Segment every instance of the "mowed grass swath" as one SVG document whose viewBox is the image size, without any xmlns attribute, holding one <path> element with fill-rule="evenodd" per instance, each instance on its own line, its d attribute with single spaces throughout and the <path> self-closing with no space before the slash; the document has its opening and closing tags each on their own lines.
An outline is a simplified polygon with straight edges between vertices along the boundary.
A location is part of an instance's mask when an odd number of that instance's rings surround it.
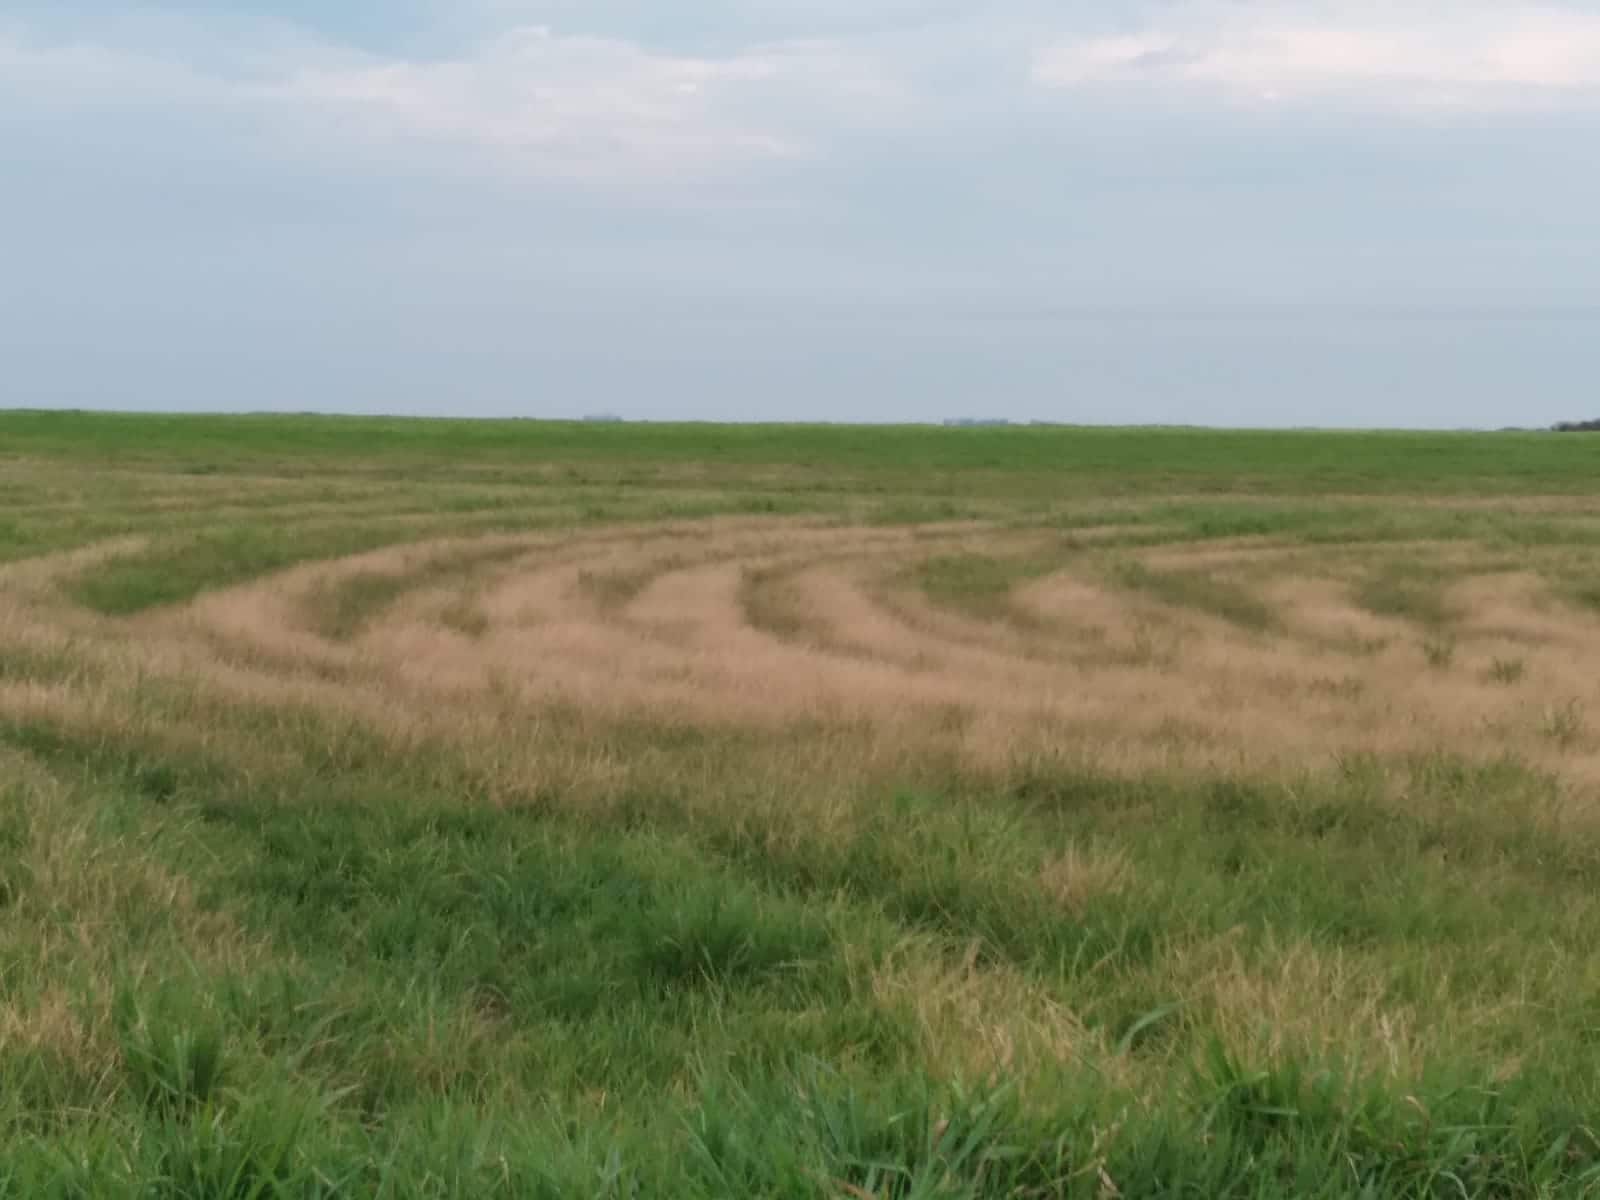
<svg viewBox="0 0 1600 1200">
<path fill-rule="evenodd" d="M 804 1196 L 1586 1196 L 1599 1187 L 1600 807 L 1600 522 L 1591 443 L 1579 436 L 581 426 L 289 418 L 151 418 L 18 413 L 0 419 L 0 1197 Z"/>
</svg>

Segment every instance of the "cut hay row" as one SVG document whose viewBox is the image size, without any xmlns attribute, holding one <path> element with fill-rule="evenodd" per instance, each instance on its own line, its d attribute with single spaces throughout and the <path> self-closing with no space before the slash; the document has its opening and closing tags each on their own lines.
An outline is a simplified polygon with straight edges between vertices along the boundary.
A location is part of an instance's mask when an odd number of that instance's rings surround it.
<svg viewBox="0 0 1600 1200">
<path fill-rule="evenodd" d="M 866 723 L 941 745 L 986 768 L 1043 752 L 1161 765 L 1231 762 L 1259 768 L 1463 746 L 1518 753 L 1578 780 L 1600 775 L 1600 742 L 1582 717 L 1595 696 L 1600 624 L 1535 571 L 1473 573 L 1474 555 L 1457 545 L 1389 547 L 1387 554 L 1438 573 L 1436 604 L 1452 618 L 1441 628 L 1362 606 L 1361 553 L 1243 538 L 1212 546 L 1118 546 L 975 524 L 897 528 L 808 520 L 735 518 L 557 533 L 440 539 L 303 565 L 127 621 L 94 616 L 62 602 L 52 586 L 145 542 L 128 538 L 6 567 L 12 639 L 42 647 L 70 636 L 149 669 L 255 696 L 278 694 L 427 725 L 440 708 L 491 694 L 532 710 L 555 703 L 615 720 L 672 715 L 722 728 L 775 728 L 799 722 Z M 1033 562 L 980 611 L 954 607 L 919 586 L 919 565 L 959 556 L 983 563 Z M 1245 627 L 1208 607 L 1222 588 L 1271 614 L 1263 628 Z M 330 634 L 328 608 L 349 628 Z"/>
</svg>

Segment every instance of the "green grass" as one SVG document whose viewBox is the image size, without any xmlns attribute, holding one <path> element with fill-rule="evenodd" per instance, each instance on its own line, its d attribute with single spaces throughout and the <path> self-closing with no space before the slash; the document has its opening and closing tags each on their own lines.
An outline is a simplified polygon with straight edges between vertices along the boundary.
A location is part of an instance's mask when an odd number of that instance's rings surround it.
<svg viewBox="0 0 1600 1200">
<path fill-rule="evenodd" d="M 1583 700 L 1550 690 L 1540 658 L 1480 658 L 1445 600 L 1449 576 L 1384 544 L 1429 537 L 1571 583 L 1588 545 L 1582 514 L 1536 499 L 1593 488 L 1585 442 L 1540 436 L 621 426 L 0 413 L 0 562 L 0 1198 L 893 1197 L 1578 1197 L 1600 1190 L 1600 1072 L 1596 1072 L 1600 835 L 1582 765 L 1593 746 Z M 768 723 L 526 702 L 498 688 L 441 702 L 434 722 L 398 718 L 308 668 L 259 691 L 165 657 L 160 610 L 297 565 L 430 538 L 571 531 L 662 520 L 796 513 L 887 525 L 982 517 L 1063 540 L 1058 552 L 932 552 L 905 579 L 943 605 L 994 618 L 1019 584 L 1082 559 L 1123 587 L 1272 638 L 1288 634 L 1249 579 L 1143 564 L 1142 546 L 1258 536 L 1358 563 L 1360 604 L 1419 625 L 1403 670 L 1511 703 L 1528 740 L 1503 753 L 1490 726 L 1471 745 L 1357 751 L 1267 771 L 1222 752 L 1204 769 L 1041 751 L 986 768 L 961 755 L 972 714 L 953 713 L 948 742 L 906 743 L 848 712 Z M 479 589 L 520 550 L 495 544 L 344 573 L 306 598 L 314 631 L 337 641 L 383 631 L 385 613 L 415 590 L 465 583 L 439 620 L 474 639 L 492 630 Z M 750 571 L 737 596 L 752 624 L 800 642 L 808 626 L 778 574 Z M 42 584 L 21 570 L 114 536 L 146 541 Z M 1375 688 L 1352 658 L 1310 689 L 1322 705 L 1368 704 Z M 650 575 L 596 567 L 581 582 L 603 608 L 625 607 Z M 1442 502 L 1486 493 L 1520 500 L 1495 514 Z M 1124 525 L 1109 549 L 1072 531 Z"/>
<path fill-rule="evenodd" d="M 6 450 L 12 455 L 154 463 L 181 461 L 181 471 L 202 477 L 218 476 L 262 460 L 291 465 L 294 477 L 313 475 L 328 462 L 359 462 L 369 478 L 455 475 L 468 466 L 479 479 L 515 478 L 517 472 L 544 471 L 586 478 L 599 471 L 620 482 L 674 470 L 774 467 L 797 472 L 863 472 L 893 482 L 933 471 L 992 474 L 1023 485 L 1048 475 L 1057 490 L 1135 492 L 1150 485 L 1223 494 L 1265 488 L 1279 494 L 1330 492 L 1586 492 L 1592 483 L 1591 449 L 1584 440 L 1536 434 L 1340 433 L 1067 427 L 956 430 L 917 426 L 865 428 L 848 426 L 659 424 L 600 426 L 586 423 L 247 416 L 146 416 L 18 411 L 3 415 Z M 848 473 L 841 482 L 856 491 L 860 481 Z"/>
<path fill-rule="evenodd" d="M 973 554 L 936 555 L 922 563 L 911 573 L 915 584 L 935 602 L 983 617 L 993 617 L 1003 614 L 1016 621 L 1024 620 L 1025 615 L 1008 604 L 1009 596 L 1017 585 L 1043 576 L 1060 567 L 1060 557 L 995 557 Z"/>
<path fill-rule="evenodd" d="M 1471 1195 L 1576 1183 L 1598 1161 L 1582 1118 L 1592 1095 L 1585 1000 L 1545 983 L 1515 1042 L 1528 1057 L 1514 1081 L 1430 1072 L 1386 1082 L 1374 1063 L 1318 1062 L 1294 1053 L 1250 1063 L 1215 1041 L 1178 978 L 1155 984 L 1154 966 L 1183 946 L 1230 943 L 1246 965 L 1266 966 L 1284 941 L 1340 946 L 1363 961 L 1413 962 L 1391 981 L 1393 1005 L 1471 1004 L 1506 978 L 1582 956 L 1595 908 L 1588 877 L 1600 843 L 1551 840 L 1522 816 L 1548 786 L 1509 767 L 1486 772 L 1446 761 L 1413 765 L 1406 817 L 1393 809 L 1382 777 L 1359 771 L 1282 790 L 1237 780 L 1138 782 L 1053 774 L 1020 781 L 1012 794 L 962 790 L 869 806 L 847 841 L 804 836 L 780 852 L 739 819 L 727 823 L 663 798 L 636 806 L 625 823 L 591 810 L 462 807 L 448 781 L 403 760 L 360 772 L 231 782 L 213 763 L 161 754 L 141 741 L 87 746 L 62 729 L 10 727 L 4 738 L 78 780 L 64 809 L 13 785 L 5 794 L 9 875 L 27 879 L 66 844 L 88 836 L 99 874 L 16 894 L 5 947 L 19 968 L 36 961 L 44 928 L 95 916 L 109 900 L 129 915 L 116 951 L 77 950 L 22 986 L 22 996 L 66 985 L 82 1022 L 107 1022 L 108 1059 L 44 1061 L 41 1047 L 7 1046 L 11 1179 L 58 1187 L 67 1160 L 93 1195 L 123 1195 L 181 1163 L 198 1195 L 233 1195 L 224 1182 L 240 1172 L 268 1195 L 316 1194 L 319 1179 L 401 1195 L 559 1195 L 614 1171 L 614 1186 L 681 1195 L 827 1194 L 830 1183 L 907 1195 L 1098 1194 L 1100 1168 L 1127 1194 L 1181 1185 L 1216 1195 L 1270 1195 L 1275 1186 L 1343 1196 L 1362 1185 L 1422 1194 L 1441 1170 L 1459 1174 Z M 977 950 L 977 960 L 1068 988 L 1088 1026 L 1077 1061 L 1012 1082 L 931 1078 L 908 1015 L 873 997 L 865 976 L 908 955 L 936 963 Z M 1061 848 L 1113 838 L 1141 865 L 1140 886 L 1066 921 L 1025 880 Z M 184 919 L 203 923 L 214 905 L 229 915 L 240 950 L 217 961 L 178 954 Z M 146 878 L 152 863 L 192 881 L 194 913 L 160 913 L 124 873 Z M 1163 1083 L 1154 1108 L 1101 1077 L 1116 1059 Z M 1152 802 L 1166 815 L 1159 828 L 1128 820 Z M 158 977 L 128 974 L 127 960 L 164 962 Z M 1493 812 L 1469 804 L 1487 786 L 1506 801 Z M 1524 936 L 1555 939 L 1531 956 Z"/>
<path fill-rule="evenodd" d="M 1435 630 L 1450 623 L 1454 615 L 1445 600 L 1443 591 L 1446 580 L 1435 571 L 1398 561 L 1371 573 L 1358 589 L 1357 598 L 1361 605 L 1376 614 L 1408 620 Z"/>
<path fill-rule="evenodd" d="M 471 549 L 440 552 L 421 564 L 408 569 L 362 570 L 345 575 L 318 589 L 309 605 L 312 626 L 322 637 L 342 642 L 355 637 L 404 596 L 445 580 L 457 582 L 468 575 L 526 553 L 525 547 L 514 544 L 485 550 Z M 459 631 L 471 634 L 477 626 L 469 610 L 457 608 L 453 625 Z"/>
<path fill-rule="evenodd" d="M 314 533 L 292 527 L 229 526 L 158 544 L 150 549 L 123 556 L 79 576 L 72 590 L 73 597 L 94 610 L 111 615 L 125 615 L 190 599 L 200 592 L 243 582 L 312 558 L 329 558 L 413 539 L 402 529 L 355 529 L 341 527 Z"/>
<path fill-rule="evenodd" d="M 1252 631 L 1265 631 L 1276 627 L 1277 619 L 1271 608 L 1239 585 L 1202 570 L 1156 570 L 1137 562 L 1123 562 L 1112 570 L 1113 580 L 1122 587 L 1149 595 L 1167 605 L 1190 609 L 1231 623 Z"/>
</svg>

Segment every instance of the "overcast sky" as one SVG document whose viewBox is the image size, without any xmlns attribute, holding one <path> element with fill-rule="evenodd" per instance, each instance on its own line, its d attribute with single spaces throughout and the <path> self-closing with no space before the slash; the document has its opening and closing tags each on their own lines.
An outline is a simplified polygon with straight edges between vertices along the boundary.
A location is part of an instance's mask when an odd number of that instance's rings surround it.
<svg viewBox="0 0 1600 1200">
<path fill-rule="evenodd" d="M 0 9 L 0 405 L 564 416 L 604 410 L 635 417 L 934 421 L 948 415 L 1260 425 L 1504 425 L 1600 414 L 1600 4 L 1465 0 L 989 0 L 289 0 L 266 2 L 9 0 Z"/>
</svg>

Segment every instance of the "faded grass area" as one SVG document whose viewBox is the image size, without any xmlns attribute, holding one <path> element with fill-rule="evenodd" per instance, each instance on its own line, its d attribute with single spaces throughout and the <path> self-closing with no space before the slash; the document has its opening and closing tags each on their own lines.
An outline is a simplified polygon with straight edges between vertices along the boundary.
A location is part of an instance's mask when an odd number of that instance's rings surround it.
<svg viewBox="0 0 1600 1200">
<path fill-rule="evenodd" d="M 333 454 L 318 423 L 264 423 L 258 445 L 211 445 L 201 424 L 149 422 L 136 459 L 106 468 L 94 437 L 60 448 L 24 420 L 31 443 L 0 546 L 0 1197 L 1149 1196 L 1589 1195 L 1600 1180 L 1593 1009 L 1600 900 L 1600 619 L 1584 602 L 1600 504 L 1528 490 L 1490 512 L 1469 485 L 1484 460 L 1465 450 L 1434 492 L 1390 507 L 1349 488 L 1352 476 L 1393 492 L 1389 441 L 1340 441 L 1325 490 L 1236 497 L 1222 485 L 1262 469 L 1254 442 L 1187 435 L 1215 477 L 1160 462 L 1165 433 L 1125 446 L 1139 488 L 1049 483 L 1048 454 L 1020 441 L 1014 467 L 987 447 L 912 490 L 893 453 L 953 454 L 943 442 L 888 430 L 882 450 L 778 468 L 739 432 L 699 462 L 648 430 L 610 455 L 580 441 L 523 469 L 465 430 L 449 453 L 383 422 L 396 450 Z"/>
</svg>

